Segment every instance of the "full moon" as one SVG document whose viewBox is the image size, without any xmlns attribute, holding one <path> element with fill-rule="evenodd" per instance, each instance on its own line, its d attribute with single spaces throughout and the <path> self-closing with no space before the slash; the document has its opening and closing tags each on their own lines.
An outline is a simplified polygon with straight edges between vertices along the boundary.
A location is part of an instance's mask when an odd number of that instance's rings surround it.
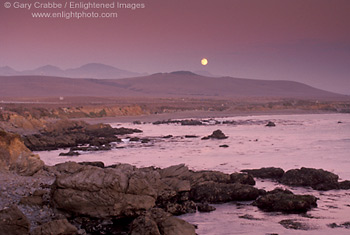
<svg viewBox="0 0 350 235">
<path fill-rule="evenodd" d="M 201 61 L 201 64 L 205 66 L 206 65 L 208 64 L 208 60 L 205 58 L 204 57 Z"/>
</svg>

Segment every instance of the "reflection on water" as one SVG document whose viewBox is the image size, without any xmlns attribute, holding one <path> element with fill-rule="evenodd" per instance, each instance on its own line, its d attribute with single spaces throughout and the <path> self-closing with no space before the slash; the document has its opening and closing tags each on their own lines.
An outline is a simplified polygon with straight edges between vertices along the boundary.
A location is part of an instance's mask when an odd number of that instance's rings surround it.
<svg viewBox="0 0 350 235">
<path fill-rule="evenodd" d="M 241 122 L 241 125 L 228 124 L 197 126 L 182 126 L 178 124 L 165 124 L 161 125 L 145 124 L 136 125 L 129 123 L 122 126 L 142 129 L 143 133 L 134 134 L 131 136 L 146 137 L 152 141 L 144 144 L 138 142 L 126 141 L 116 146 L 124 147 L 105 152 L 84 153 L 76 157 L 58 157 L 61 151 L 40 152 L 39 154 L 46 164 L 51 165 L 69 160 L 78 161 L 103 161 L 107 165 L 118 163 L 129 163 L 140 167 L 151 166 L 165 167 L 176 164 L 184 163 L 194 170 L 217 170 L 228 173 L 239 171 L 243 169 L 273 166 L 288 169 L 304 167 L 321 168 L 338 174 L 342 180 L 350 179 L 350 159 L 349 155 L 350 123 L 350 114 L 329 114 L 325 115 L 287 115 L 225 118 L 218 121 L 233 120 Z M 201 213 L 189 214 L 181 217 L 198 226 L 197 234 L 328 234 L 332 233 L 341 234 L 348 234 L 350 230 L 343 228 L 330 228 L 326 225 L 334 222 L 338 224 L 350 221 L 350 191 L 342 190 L 338 191 L 318 192 L 310 189 L 291 187 L 293 193 L 312 194 L 319 198 L 318 207 L 304 215 L 287 215 L 279 213 L 265 213 L 253 206 L 234 203 L 228 203 L 214 206 L 218 209 L 210 213 Z M 299 230 L 285 229 L 279 222 L 286 219 L 292 219 L 305 225 L 309 230 Z M 216 129 L 220 129 L 230 138 L 223 140 L 201 140 L 201 137 L 209 135 Z M 269 190 L 277 186 L 286 187 L 270 181 L 257 181 L 257 187 Z M 276 122 L 276 127 L 265 127 L 267 119 Z M 186 138 L 185 135 L 196 135 L 200 138 Z M 173 135 L 173 138 L 160 138 L 167 135 Z M 220 145 L 228 145 L 228 148 L 221 148 Z M 119 126 L 116 122 L 112 126 Z"/>
</svg>

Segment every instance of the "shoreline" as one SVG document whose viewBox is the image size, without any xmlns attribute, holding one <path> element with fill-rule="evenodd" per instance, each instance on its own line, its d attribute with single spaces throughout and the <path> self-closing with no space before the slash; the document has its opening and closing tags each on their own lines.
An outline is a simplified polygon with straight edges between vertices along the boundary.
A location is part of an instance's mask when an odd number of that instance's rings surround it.
<svg viewBox="0 0 350 235">
<path fill-rule="evenodd" d="M 178 111 L 170 113 L 153 114 L 145 115 L 123 116 L 108 117 L 96 118 L 85 118 L 69 119 L 72 120 L 81 120 L 86 122 L 90 124 L 105 123 L 131 123 L 135 121 L 146 122 L 152 122 L 173 119 L 201 119 L 237 117 L 260 116 L 269 115 L 273 116 L 278 115 L 289 115 L 312 114 L 339 114 L 338 112 L 334 112 L 315 110 L 270 110 L 266 111 L 251 111 L 253 112 L 245 111 L 238 112 L 236 111 L 187 111 Z"/>
</svg>

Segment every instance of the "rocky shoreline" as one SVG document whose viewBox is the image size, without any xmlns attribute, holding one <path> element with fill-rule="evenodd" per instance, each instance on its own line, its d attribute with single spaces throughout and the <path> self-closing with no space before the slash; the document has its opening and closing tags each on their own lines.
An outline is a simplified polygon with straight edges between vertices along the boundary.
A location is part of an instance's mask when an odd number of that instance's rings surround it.
<svg viewBox="0 0 350 235">
<path fill-rule="evenodd" d="M 240 173 L 236 172 L 228 174 L 217 171 L 193 171 L 183 164 L 162 168 L 150 167 L 140 168 L 127 164 L 119 164 L 106 166 L 101 162 L 67 162 L 48 167 L 24 145 L 34 149 L 58 148 L 64 144 L 72 150 L 84 144 L 103 148 L 120 139 L 116 136 L 141 132 L 137 129 L 113 128 L 106 124 L 89 125 L 83 122 L 68 122 L 64 120 L 47 126 L 38 136 L 33 135 L 24 137 L 24 143 L 19 135 L 0 130 L 0 234 L 152 234 L 195 234 L 197 227 L 175 216 L 195 212 L 209 212 L 215 210 L 215 204 L 229 202 L 246 201 L 246 205 L 253 205 L 266 212 L 304 213 L 316 207 L 318 198 L 312 195 L 297 195 L 290 191 L 282 188 L 267 191 L 255 187 L 255 177 L 274 180 L 286 185 L 310 187 L 316 190 L 341 190 L 349 189 L 349 181 L 338 182 L 339 177 L 335 174 L 321 169 L 305 168 L 288 170 L 287 172 L 280 168 L 245 169 Z M 218 130 L 207 138 L 224 139 L 228 137 Z M 285 221 L 281 226 L 296 226 Z"/>
</svg>

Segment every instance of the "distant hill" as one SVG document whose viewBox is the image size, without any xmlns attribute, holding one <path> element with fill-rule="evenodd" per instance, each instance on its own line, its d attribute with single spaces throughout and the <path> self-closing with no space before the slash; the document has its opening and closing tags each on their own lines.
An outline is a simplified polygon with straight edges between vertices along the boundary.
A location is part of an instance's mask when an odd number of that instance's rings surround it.
<svg viewBox="0 0 350 235">
<path fill-rule="evenodd" d="M 142 77 L 119 79 L 75 79 L 58 77 L 38 76 L 4 76 L 0 77 L 0 97 L 39 97 L 62 96 L 75 96 L 116 97 L 120 96 L 125 97 L 202 97 L 211 98 L 215 97 L 222 98 L 267 97 L 293 98 L 334 99 L 349 99 L 350 97 L 318 89 L 312 87 L 298 82 L 288 81 L 262 80 L 246 79 L 227 77 L 221 77 L 217 78 L 201 76 L 188 71 L 180 71 L 171 73 L 160 73 Z"/>
<path fill-rule="evenodd" d="M 78 68 L 73 68 L 64 70 L 58 67 L 50 65 L 46 65 L 32 70 L 16 71 L 8 66 L 4 67 L 0 67 L 0 76 L 6 76 L 27 75 L 55 76 L 57 77 L 80 78 L 110 79 L 117 79 L 122 78 L 135 77 L 145 75 L 141 74 L 124 70 L 111 66 L 103 64 L 97 63 L 91 63 L 82 66 Z"/>
</svg>

